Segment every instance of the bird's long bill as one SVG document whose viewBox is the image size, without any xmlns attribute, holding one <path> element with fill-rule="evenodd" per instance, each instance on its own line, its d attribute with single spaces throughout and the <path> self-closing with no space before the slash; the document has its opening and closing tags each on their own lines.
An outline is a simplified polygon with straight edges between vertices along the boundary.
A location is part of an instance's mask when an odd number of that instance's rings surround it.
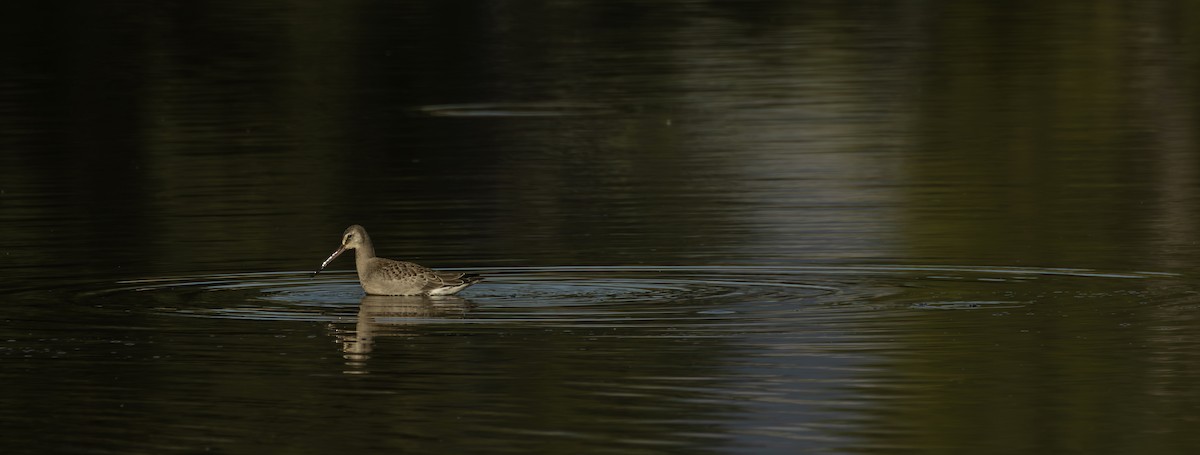
<svg viewBox="0 0 1200 455">
<path fill-rule="evenodd" d="M 314 276 L 320 273 L 326 266 L 340 255 L 346 251 L 344 244 L 334 252 L 323 262 L 318 270 L 314 272 Z"/>
</svg>

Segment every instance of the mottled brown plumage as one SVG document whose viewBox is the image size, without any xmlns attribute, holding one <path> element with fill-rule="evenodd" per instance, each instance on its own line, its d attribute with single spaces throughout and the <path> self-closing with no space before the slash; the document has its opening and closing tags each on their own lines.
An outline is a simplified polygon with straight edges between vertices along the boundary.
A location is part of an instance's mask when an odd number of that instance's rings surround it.
<svg viewBox="0 0 1200 455">
<path fill-rule="evenodd" d="M 318 273 L 337 257 L 348 249 L 355 249 L 356 267 L 360 283 L 367 294 L 378 295 L 446 295 L 453 294 L 482 280 L 480 276 L 461 273 L 436 271 L 413 263 L 376 257 L 371 240 L 362 226 L 352 224 L 343 234 L 342 244 L 321 266 L 314 274 Z"/>
</svg>

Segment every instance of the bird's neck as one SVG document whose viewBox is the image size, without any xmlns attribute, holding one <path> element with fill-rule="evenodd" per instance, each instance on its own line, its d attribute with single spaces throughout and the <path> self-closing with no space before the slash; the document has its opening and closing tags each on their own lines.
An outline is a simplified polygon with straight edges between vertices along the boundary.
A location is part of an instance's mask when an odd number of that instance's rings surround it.
<svg viewBox="0 0 1200 455">
<path fill-rule="evenodd" d="M 375 257 L 375 253 L 373 247 L 368 244 L 355 248 L 356 259 L 359 260 L 369 259 Z"/>
<path fill-rule="evenodd" d="M 364 242 L 364 244 L 356 248 L 355 247 L 356 268 L 361 274 L 366 268 L 366 264 L 370 259 L 375 257 L 375 253 L 372 245 L 368 242 Z"/>
</svg>

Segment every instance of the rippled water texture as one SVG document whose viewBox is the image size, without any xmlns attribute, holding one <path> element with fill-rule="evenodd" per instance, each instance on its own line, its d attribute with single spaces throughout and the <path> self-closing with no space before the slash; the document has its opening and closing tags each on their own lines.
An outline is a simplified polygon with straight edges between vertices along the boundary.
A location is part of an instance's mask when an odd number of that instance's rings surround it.
<svg viewBox="0 0 1200 455">
<path fill-rule="evenodd" d="M 968 434 L 981 425 L 1001 425 L 1034 432 L 1024 413 L 1043 398 L 1043 387 L 1070 386 L 1052 398 L 1066 407 L 1105 402 L 1094 411 L 1056 415 L 1062 426 L 1106 425 L 1110 407 L 1150 420 L 1159 411 L 1160 395 L 1191 387 L 1195 375 L 1170 368 L 1197 341 L 1188 331 L 1200 300 L 1170 274 L 1061 269 L 979 268 L 945 266 L 684 266 L 592 267 L 511 267 L 486 271 L 488 281 L 453 297 L 364 296 L 352 273 L 332 273 L 315 279 L 308 273 L 281 272 L 147 278 L 63 290 L 27 292 L 22 300 L 44 307 L 24 324 L 39 330 L 7 333 L 0 353 L 10 365 L 60 372 L 37 381 L 38 387 L 67 388 L 77 379 L 106 392 L 59 418 L 62 428 L 98 438 L 88 443 L 153 451 L 195 443 L 219 445 L 264 437 L 246 433 L 258 418 L 280 413 L 284 423 L 318 419 L 330 439 L 358 430 L 341 424 L 364 414 L 377 441 L 337 442 L 352 447 L 484 450 L 500 443 L 517 450 L 552 450 L 596 440 L 614 452 L 667 450 L 753 452 L 765 448 L 916 448 L 942 417 L 925 409 L 981 399 L 995 404 L 986 411 L 953 411 L 974 418 L 948 425 Z M 132 447 L 104 423 L 138 419 L 151 403 L 178 423 L 140 422 L 161 431 L 139 436 Z M 1005 440 L 948 441 L 962 447 L 998 444 L 1036 447 L 1038 442 L 995 433 Z M 216 422 L 203 417 L 232 405 L 263 411 Z M 1172 429 L 1130 417 L 1122 432 L 1151 433 Z M 1173 323 L 1147 321 L 1147 306 L 1179 318 Z M 270 444 L 288 447 L 295 430 L 279 429 Z M 1113 348 L 1111 341 L 1135 334 L 1146 344 Z M 16 439 L 45 445 L 36 433 Z M 545 412 L 558 412 L 554 423 L 541 420 Z M 1059 364 L 1064 356 L 1082 368 Z M 1041 352 L 1051 344 L 1063 354 Z"/>
<path fill-rule="evenodd" d="M 1196 142 L 1200 9 L 1175 2 L 814 2 L 810 1 L 294 2 L 279 0 L 203 2 L 8 2 L 0 7 L 0 399 L 0 454 L 317 453 L 785 454 L 798 453 L 1198 453 L 1200 445 L 1200 149 Z M 311 276 L 351 223 L 366 226 L 381 256 L 485 275 L 486 281 L 444 298 L 363 296 L 348 254 Z"/>
</svg>

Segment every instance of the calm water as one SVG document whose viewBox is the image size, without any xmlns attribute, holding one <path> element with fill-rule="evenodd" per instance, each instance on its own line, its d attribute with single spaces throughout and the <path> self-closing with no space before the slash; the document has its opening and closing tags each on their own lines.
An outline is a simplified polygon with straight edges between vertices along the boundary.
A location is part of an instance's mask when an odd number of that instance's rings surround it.
<svg viewBox="0 0 1200 455">
<path fill-rule="evenodd" d="M 1200 217 L 1200 35 L 1200 9 L 1164 2 L 716 2 L 680 0 L 654 3 L 583 1 L 553 2 L 209 2 L 203 5 L 0 6 L 0 256 L 0 453 L 713 453 L 1183 453 L 1200 449 Z M 487 281 L 449 299 L 363 296 L 347 258 L 314 279 L 309 274 L 336 247 L 342 229 L 354 222 L 368 227 L 381 255 L 487 275 Z"/>
</svg>

